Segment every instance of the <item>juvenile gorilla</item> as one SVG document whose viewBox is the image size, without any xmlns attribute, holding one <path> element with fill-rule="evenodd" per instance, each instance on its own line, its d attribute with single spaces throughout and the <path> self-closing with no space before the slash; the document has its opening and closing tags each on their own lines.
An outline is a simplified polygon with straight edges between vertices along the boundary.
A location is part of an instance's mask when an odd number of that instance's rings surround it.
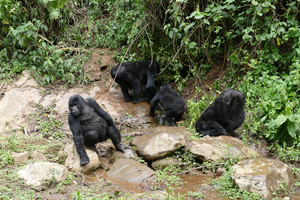
<svg viewBox="0 0 300 200">
<path fill-rule="evenodd" d="M 157 76 L 160 70 L 159 64 L 155 61 L 151 62 L 152 61 L 141 61 L 137 62 L 123 62 L 119 70 L 119 64 L 113 67 L 111 71 L 111 75 L 120 86 L 126 102 L 131 101 L 132 97 L 128 92 L 128 89 L 134 89 L 133 102 L 137 103 L 147 100 L 140 97 L 141 93 L 141 88 L 140 84 L 146 84 L 146 91 L 147 95 L 150 100 L 155 96 L 156 90 L 154 80 Z M 118 76 L 115 78 L 116 74 Z"/>
<path fill-rule="evenodd" d="M 89 163 L 89 159 L 86 153 L 84 146 L 88 147 L 92 149 L 99 155 L 99 153 L 96 148 L 95 144 L 105 141 L 109 138 L 111 139 L 116 149 L 120 151 L 124 152 L 124 147 L 121 143 L 121 136 L 110 115 L 101 108 L 93 98 L 84 99 L 79 95 L 76 94 L 70 97 L 69 102 L 69 106 L 70 114 L 69 112 L 68 122 L 73 135 L 74 144 L 80 157 L 80 164 L 81 166 Z"/>
<path fill-rule="evenodd" d="M 243 93 L 231 88 L 232 89 L 227 89 L 223 91 L 215 101 L 207 108 L 204 111 L 196 122 L 195 127 L 197 131 L 204 136 L 208 135 L 213 136 L 225 135 L 234 131 L 244 122 L 245 118 L 245 112 L 244 108 L 245 104 L 245 97 Z"/>
<path fill-rule="evenodd" d="M 160 101 L 164 109 L 166 118 L 170 126 L 172 126 L 176 125 L 176 121 L 180 121 L 183 114 L 185 110 L 185 102 L 181 96 L 175 91 L 171 89 L 170 85 L 166 83 L 167 84 L 163 84 L 160 88 L 160 90 L 151 101 L 150 111 L 150 115 L 155 115 L 155 108 L 158 102 Z"/>
</svg>

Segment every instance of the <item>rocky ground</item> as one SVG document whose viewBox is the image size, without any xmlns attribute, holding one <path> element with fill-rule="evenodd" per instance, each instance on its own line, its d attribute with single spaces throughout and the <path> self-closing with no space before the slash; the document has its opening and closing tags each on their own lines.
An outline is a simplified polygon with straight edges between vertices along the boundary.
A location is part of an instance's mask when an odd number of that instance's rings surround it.
<svg viewBox="0 0 300 200">
<path fill-rule="evenodd" d="M 216 178 L 223 174 L 222 161 L 224 157 L 239 157 L 245 160 L 235 166 L 231 177 L 239 187 L 252 192 L 260 193 L 266 199 L 272 199 L 277 190 L 282 182 L 286 182 L 286 188 L 290 190 L 294 187 L 295 179 L 290 167 L 280 161 L 262 158 L 262 154 L 243 144 L 239 139 L 228 136 L 224 136 L 212 138 L 206 137 L 194 141 L 190 137 L 191 133 L 182 127 L 166 127 L 163 115 L 159 112 L 155 118 L 149 115 L 149 102 L 135 103 L 123 101 L 123 96 L 117 84 L 112 84 L 109 72 L 111 67 L 115 64 L 110 58 L 110 53 L 105 51 L 99 63 L 99 55 L 94 55 L 92 60 L 86 67 L 87 74 L 94 83 L 87 85 L 66 86 L 59 82 L 49 86 L 41 87 L 30 75 L 29 71 L 24 71 L 22 75 L 11 82 L 7 82 L 0 85 L 0 130 L 1 138 L 0 164 L 2 169 L 0 175 L 0 199 L 111 199 L 166 199 L 170 197 L 174 199 L 223 199 L 208 180 Z M 79 94 L 84 97 L 93 97 L 103 109 L 107 111 L 113 118 L 122 135 L 122 143 L 127 146 L 125 153 L 115 151 L 111 140 L 97 145 L 98 149 L 106 156 L 99 158 L 94 151 L 86 149 L 91 162 L 82 168 L 79 164 L 78 155 L 73 145 L 72 136 L 67 122 L 68 110 L 68 99 L 74 94 Z M 219 163 L 220 167 L 214 171 L 201 170 L 201 162 L 208 162 Z M 292 199 L 297 199 L 297 190 L 293 193 L 280 195 Z M 189 165 L 194 167 L 176 173 L 176 165 L 183 168 Z M 185 91 L 185 100 L 192 96 L 193 90 Z M 195 158 L 197 163 L 189 163 L 188 155 Z"/>
</svg>

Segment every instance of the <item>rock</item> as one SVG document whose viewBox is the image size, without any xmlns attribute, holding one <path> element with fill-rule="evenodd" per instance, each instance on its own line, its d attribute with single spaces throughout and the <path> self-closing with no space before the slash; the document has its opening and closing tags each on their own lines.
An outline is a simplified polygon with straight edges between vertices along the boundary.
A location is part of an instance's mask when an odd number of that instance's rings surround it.
<svg viewBox="0 0 300 200">
<path fill-rule="evenodd" d="M 240 139 L 229 136 L 224 136 L 214 137 L 206 136 L 196 141 L 192 141 L 189 148 L 190 148 L 191 153 L 193 153 L 198 161 L 218 161 L 222 160 L 225 156 L 232 156 L 236 157 L 238 156 L 241 158 L 248 158 L 254 155 L 255 155 L 259 154 L 254 150 L 243 144 L 243 143 Z"/>
<path fill-rule="evenodd" d="M 80 159 L 75 146 L 74 143 L 71 144 L 65 147 L 64 151 L 67 155 L 65 162 L 65 166 L 67 166 L 70 171 L 79 171 L 84 173 L 88 173 L 93 171 L 97 169 L 101 166 L 101 161 L 100 161 L 96 152 L 88 148 L 85 148 L 87 154 L 90 160 L 90 161 L 87 165 L 81 166 L 80 165 Z"/>
<path fill-rule="evenodd" d="M 138 154 L 143 157 L 148 161 L 154 160 L 166 157 L 167 156 L 172 154 L 178 149 L 186 144 L 186 140 L 185 139 L 189 134 L 189 133 L 185 128 L 181 127 L 155 127 L 153 133 L 148 135 L 137 137 L 133 140 L 131 144 L 134 146 L 138 147 Z"/>
<path fill-rule="evenodd" d="M 18 173 L 20 177 L 24 178 L 27 185 L 29 185 L 33 186 L 37 189 L 42 189 L 46 188 L 47 185 L 52 185 L 60 182 L 66 179 L 68 175 L 68 171 L 66 167 L 62 165 L 56 163 L 44 162 L 35 162 L 33 163 L 29 163 L 23 170 L 19 170 Z"/>
<path fill-rule="evenodd" d="M 28 160 L 29 153 L 27 152 L 20 153 L 12 152 L 12 156 L 14 160 L 14 163 L 18 164 L 22 164 L 28 161 L 29 159 Z"/>
<path fill-rule="evenodd" d="M 111 164 L 115 162 L 117 159 L 122 158 L 126 159 L 127 157 L 127 159 L 132 158 L 137 158 L 138 156 L 136 152 L 131 149 L 125 149 L 125 152 L 124 153 L 119 151 L 114 151 L 114 152 L 110 158 L 110 162 Z"/>
<path fill-rule="evenodd" d="M 109 179 L 113 179 L 122 181 L 131 182 L 137 182 L 151 180 L 156 180 L 155 172 L 151 169 L 143 164 L 131 159 L 118 159 L 113 165 L 110 169 L 107 174 Z"/>
<path fill-rule="evenodd" d="M 41 96 L 39 93 L 38 89 L 36 89 L 32 88 L 27 90 L 23 89 L 13 89 L 7 92 L 0 102 L 0 131 L 13 128 L 20 128 L 20 123 L 24 122 L 25 121 L 24 117 L 21 116 L 26 115 L 24 116 L 29 115 L 29 114 L 34 112 L 36 110 L 32 107 L 27 105 L 31 102 L 36 103 L 34 104 L 39 103 L 40 98 L 41 100 Z M 22 99 L 22 103 L 20 103 L 20 99 Z"/>
<path fill-rule="evenodd" d="M 274 196 L 271 194 L 277 191 L 276 190 L 283 181 L 287 184 L 287 189 L 289 192 L 294 183 L 294 176 L 289 166 L 280 161 L 276 160 L 266 159 L 261 158 L 252 159 L 244 160 L 232 166 L 233 170 L 231 176 L 233 180 L 238 186 L 240 188 L 247 191 L 252 192 L 263 194 L 262 195 L 265 200 L 271 200 Z"/>
<path fill-rule="evenodd" d="M 22 73 L 23 76 L 16 82 L 16 84 L 18 87 L 23 86 L 39 87 L 40 86 L 38 82 L 36 82 L 38 81 L 34 79 L 30 72 L 30 70 L 24 70 Z"/>
<path fill-rule="evenodd" d="M 93 98 L 95 97 L 96 93 L 100 91 L 100 88 L 97 86 L 96 86 L 90 90 L 89 93 L 90 95 L 89 96 Z"/>
<path fill-rule="evenodd" d="M 216 171 L 216 175 L 219 176 L 223 175 L 226 171 L 225 169 L 220 167 L 220 169 L 219 167 Z"/>
<path fill-rule="evenodd" d="M 153 166 L 151 167 L 155 169 L 157 168 L 161 168 L 159 167 L 164 168 L 168 166 L 168 165 L 172 165 L 176 167 L 179 165 L 179 161 L 175 158 L 171 157 L 167 157 L 167 158 L 160 159 L 153 162 L 152 162 L 151 166 Z"/>
<path fill-rule="evenodd" d="M 47 157 L 43 154 L 37 151 L 33 151 L 31 155 L 31 159 L 37 160 L 38 161 L 42 161 L 47 160 Z"/>
</svg>

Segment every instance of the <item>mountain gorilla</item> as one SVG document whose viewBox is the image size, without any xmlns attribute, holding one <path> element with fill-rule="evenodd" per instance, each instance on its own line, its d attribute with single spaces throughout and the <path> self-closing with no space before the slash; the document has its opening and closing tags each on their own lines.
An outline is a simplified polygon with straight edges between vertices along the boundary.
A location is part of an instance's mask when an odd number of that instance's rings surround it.
<svg viewBox="0 0 300 200">
<path fill-rule="evenodd" d="M 204 136 L 208 135 L 213 136 L 225 135 L 234 131 L 244 122 L 245 118 L 245 112 L 244 108 L 245 104 L 245 97 L 243 93 L 231 88 L 232 89 L 227 89 L 223 91 L 215 101 L 207 108 L 204 111 L 196 122 L 195 127 L 197 132 L 198 132 Z"/>
<path fill-rule="evenodd" d="M 155 115 L 155 108 L 158 102 L 160 101 L 164 109 L 166 118 L 169 124 L 169 126 L 173 126 L 176 125 L 176 121 L 180 121 L 183 114 L 185 110 L 185 102 L 181 96 L 175 91 L 171 89 L 170 85 L 167 82 L 160 87 L 160 90 L 151 101 L 150 111 L 149 114 L 151 115 Z"/>
<path fill-rule="evenodd" d="M 121 136 L 110 115 L 101 108 L 93 98 L 84 99 L 79 95 L 76 94 L 70 97 L 69 102 L 69 106 L 70 114 L 69 112 L 68 122 L 73 135 L 74 144 L 80 157 L 80 164 L 81 166 L 89 163 L 89 159 L 86 153 L 84 146 L 88 147 L 94 150 L 99 156 L 99 152 L 96 148 L 95 144 L 105 141 L 109 138 L 111 139 L 116 149 L 123 152 L 125 151 L 124 145 L 121 144 Z"/>
<path fill-rule="evenodd" d="M 120 85 L 122 93 L 123 93 L 125 101 L 127 102 L 131 101 L 132 97 L 128 92 L 128 89 L 133 89 L 134 91 L 133 100 L 134 104 L 147 100 L 140 97 L 141 93 L 141 88 L 140 84 L 146 84 L 146 91 L 147 95 L 150 100 L 155 96 L 156 90 L 154 80 L 157 76 L 160 70 L 159 64 L 155 61 L 151 62 L 152 61 L 140 61 L 138 62 L 126 62 L 121 64 L 121 67 L 119 64 L 113 67 L 111 71 L 111 77 L 114 78 L 116 82 Z"/>
</svg>

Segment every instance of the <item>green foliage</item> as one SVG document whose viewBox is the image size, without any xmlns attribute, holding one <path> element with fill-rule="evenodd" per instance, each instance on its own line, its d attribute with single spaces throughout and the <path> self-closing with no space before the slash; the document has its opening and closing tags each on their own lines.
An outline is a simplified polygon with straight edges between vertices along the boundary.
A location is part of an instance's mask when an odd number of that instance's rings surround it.
<svg viewBox="0 0 300 200">
<path fill-rule="evenodd" d="M 157 171 L 156 174 L 158 184 L 165 186 L 169 188 L 172 185 L 177 185 L 181 184 L 181 182 L 180 177 L 171 174 L 174 174 L 180 171 L 180 168 L 177 168 L 172 165 L 169 165 L 162 170 Z"/>
<path fill-rule="evenodd" d="M 13 158 L 11 154 L 11 151 L 7 150 L 9 151 L 7 151 L 3 149 L 3 145 L 1 145 L 0 154 L 0 167 L 2 168 L 13 163 Z"/>
<path fill-rule="evenodd" d="M 200 192 L 190 192 L 189 190 L 188 195 L 189 196 L 193 198 L 198 199 L 205 198 L 205 195 Z"/>
<path fill-rule="evenodd" d="M 178 160 L 179 164 L 180 167 L 187 168 L 192 168 L 198 165 L 198 164 L 195 159 L 196 157 L 195 155 L 190 152 L 189 151 L 185 153 L 185 149 L 184 147 L 180 149 L 176 151 L 175 150 L 175 155 L 172 157 L 174 157 Z"/>
<path fill-rule="evenodd" d="M 37 122 L 38 126 L 39 125 L 37 129 L 42 133 L 43 137 L 47 137 L 45 138 L 52 136 L 54 138 L 60 138 L 65 134 L 60 130 L 63 123 L 61 120 L 57 120 L 53 117 L 50 117 L 47 121 L 41 122 Z"/>
</svg>

